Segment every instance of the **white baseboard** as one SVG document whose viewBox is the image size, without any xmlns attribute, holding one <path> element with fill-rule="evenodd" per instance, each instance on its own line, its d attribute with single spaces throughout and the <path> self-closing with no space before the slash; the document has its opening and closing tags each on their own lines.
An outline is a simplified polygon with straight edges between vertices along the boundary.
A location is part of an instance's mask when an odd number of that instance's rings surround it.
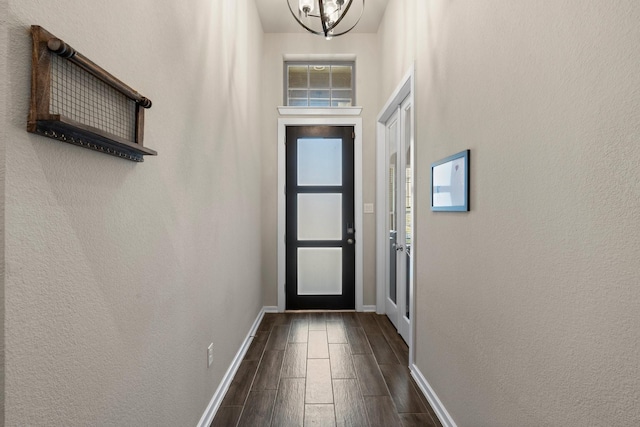
<svg viewBox="0 0 640 427">
<path fill-rule="evenodd" d="M 443 426 L 444 427 L 457 427 L 455 422 L 446 409 L 438 397 L 435 392 L 419 369 L 414 363 L 410 368 L 412 377 L 413 377 L 425 396 L 438 417 Z"/>
<path fill-rule="evenodd" d="M 377 306 L 375 305 L 363 305 L 362 310 L 364 312 L 376 312 Z"/>
<path fill-rule="evenodd" d="M 214 394 L 210 402 L 196 427 L 208 427 L 210 426 L 235 375 L 252 341 L 265 313 L 277 312 L 277 307 L 263 307 L 258 314 L 250 330 L 237 353 Z"/>
</svg>

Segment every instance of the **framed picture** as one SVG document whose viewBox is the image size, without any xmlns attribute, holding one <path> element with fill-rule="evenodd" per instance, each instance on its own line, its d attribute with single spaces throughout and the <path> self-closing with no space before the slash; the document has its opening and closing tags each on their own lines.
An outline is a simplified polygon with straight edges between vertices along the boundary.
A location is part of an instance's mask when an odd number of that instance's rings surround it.
<svg viewBox="0 0 640 427">
<path fill-rule="evenodd" d="M 466 150 L 431 164 L 431 211 L 469 211 L 469 158 L 470 150 Z"/>
</svg>

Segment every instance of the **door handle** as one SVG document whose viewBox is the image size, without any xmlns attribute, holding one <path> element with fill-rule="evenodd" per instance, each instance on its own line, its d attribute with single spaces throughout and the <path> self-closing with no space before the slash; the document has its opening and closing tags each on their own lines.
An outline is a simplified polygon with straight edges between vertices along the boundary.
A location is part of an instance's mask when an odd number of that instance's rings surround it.
<svg viewBox="0 0 640 427">
<path fill-rule="evenodd" d="M 396 251 L 400 251 L 400 252 L 404 251 L 404 249 L 403 245 L 396 245 L 395 247 Z"/>
<path fill-rule="evenodd" d="M 347 243 L 351 245 L 354 244 L 355 240 L 351 238 L 349 238 L 348 240 L 347 238 Z"/>
</svg>

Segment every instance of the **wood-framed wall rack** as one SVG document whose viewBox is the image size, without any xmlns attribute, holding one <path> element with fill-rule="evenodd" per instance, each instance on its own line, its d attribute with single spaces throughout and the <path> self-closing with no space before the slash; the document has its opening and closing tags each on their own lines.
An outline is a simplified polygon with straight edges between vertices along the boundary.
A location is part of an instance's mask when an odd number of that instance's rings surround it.
<svg viewBox="0 0 640 427">
<path fill-rule="evenodd" d="M 151 101 L 134 90 L 61 40 L 39 26 L 33 24 L 31 31 L 33 42 L 31 100 L 27 127 L 28 131 L 69 143 L 133 161 L 142 162 L 144 155 L 157 155 L 156 151 L 143 146 L 144 110 L 151 107 Z"/>
</svg>

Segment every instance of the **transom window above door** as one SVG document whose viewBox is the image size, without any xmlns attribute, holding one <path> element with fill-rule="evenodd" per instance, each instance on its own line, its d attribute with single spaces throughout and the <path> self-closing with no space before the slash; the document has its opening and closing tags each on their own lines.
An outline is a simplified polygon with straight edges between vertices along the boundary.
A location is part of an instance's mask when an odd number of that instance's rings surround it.
<svg viewBox="0 0 640 427">
<path fill-rule="evenodd" d="M 288 106 L 311 107 L 349 107 L 355 105 L 355 65 L 354 61 L 340 62 L 317 62 L 284 62 L 284 69 L 285 80 L 284 89 L 284 103 Z"/>
</svg>

